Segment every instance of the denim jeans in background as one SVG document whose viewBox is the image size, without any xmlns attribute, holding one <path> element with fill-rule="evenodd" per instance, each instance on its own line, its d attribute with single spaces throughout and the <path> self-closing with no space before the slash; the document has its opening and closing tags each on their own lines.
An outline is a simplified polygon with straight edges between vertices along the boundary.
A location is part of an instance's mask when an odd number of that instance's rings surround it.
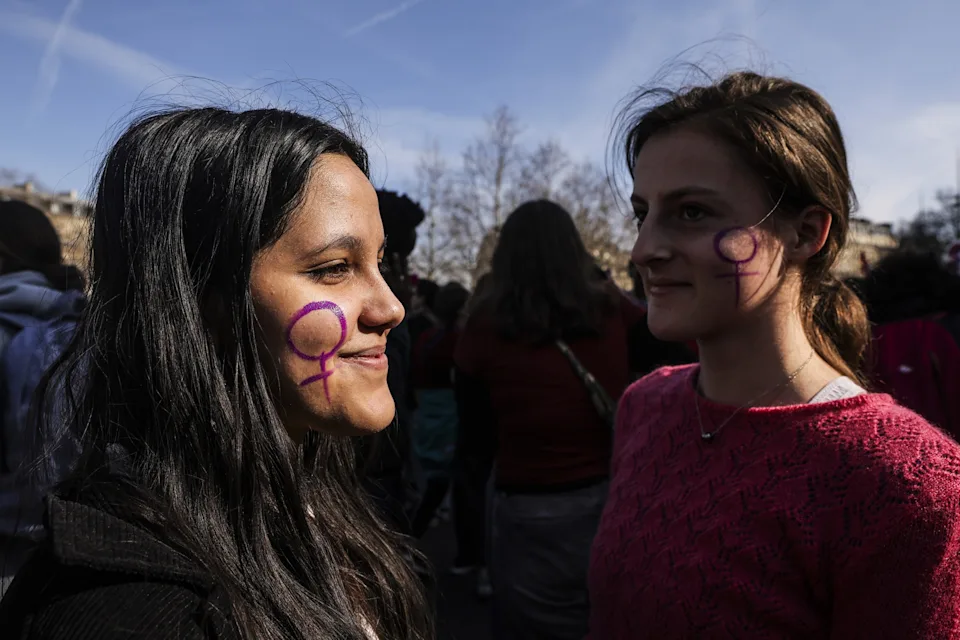
<svg viewBox="0 0 960 640">
<path fill-rule="evenodd" d="M 587 577 L 591 545 L 597 530 L 607 494 L 608 482 L 566 492 L 545 494 L 508 494 L 493 491 L 491 510 L 490 570 L 493 587 L 493 635 L 499 640 L 581 640 L 588 634 L 589 608 Z"/>
</svg>

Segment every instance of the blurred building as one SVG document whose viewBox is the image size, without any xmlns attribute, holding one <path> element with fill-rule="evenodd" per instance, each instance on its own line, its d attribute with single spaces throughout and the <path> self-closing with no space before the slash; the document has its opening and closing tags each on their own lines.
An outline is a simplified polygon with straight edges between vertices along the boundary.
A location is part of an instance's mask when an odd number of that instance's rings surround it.
<svg viewBox="0 0 960 640">
<path fill-rule="evenodd" d="M 872 267 L 884 257 L 898 248 L 898 242 L 890 223 L 877 223 L 861 218 L 851 218 L 847 246 L 840 255 L 834 270 L 835 275 L 840 278 L 862 277 L 868 269 Z"/>
<path fill-rule="evenodd" d="M 31 181 L 9 187 L 0 186 L 0 200 L 18 200 L 26 202 L 44 211 L 51 220 L 60 238 L 65 263 L 77 265 L 82 270 L 86 270 L 89 232 L 90 223 L 93 207 L 89 201 L 79 198 L 76 191 L 68 191 L 56 193 L 50 193 L 39 190 Z"/>
<path fill-rule="evenodd" d="M 28 203 L 52 215 L 67 215 L 89 217 L 92 213 L 92 204 L 84 199 L 80 199 L 76 190 L 53 193 L 48 193 L 37 189 L 33 183 L 29 181 L 9 187 L 0 187 L 0 200 L 20 200 Z"/>
</svg>

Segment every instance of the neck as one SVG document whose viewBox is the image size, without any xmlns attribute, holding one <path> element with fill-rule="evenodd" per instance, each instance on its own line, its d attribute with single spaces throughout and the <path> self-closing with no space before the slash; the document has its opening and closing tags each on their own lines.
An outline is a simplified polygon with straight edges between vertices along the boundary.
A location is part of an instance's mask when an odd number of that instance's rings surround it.
<svg viewBox="0 0 960 640">
<path fill-rule="evenodd" d="M 798 404 L 806 403 L 821 389 L 840 374 L 816 354 L 810 357 L 813 350 L 797 313 L 765 315 L 721 334 L 698 340 L 700 359 L 699 384 L 704 396 L 716 402 L 737 406 L 748 404 L 754 406 Z"/>
</svg>

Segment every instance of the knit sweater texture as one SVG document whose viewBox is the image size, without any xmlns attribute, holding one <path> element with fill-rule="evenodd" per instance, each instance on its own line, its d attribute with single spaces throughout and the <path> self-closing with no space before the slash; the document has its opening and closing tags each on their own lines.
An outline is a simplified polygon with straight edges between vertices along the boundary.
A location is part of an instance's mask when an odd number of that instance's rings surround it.
<svg viewBox="0 0 960 640">
<path fill-rule="evenodd" d="M 592 552 L 590 575 L 591 640 L 639 640 L 645 638 L 881 638 L 946 640 L 960 637 L 960 445 L 886 395 L 870 394 L 817 404 L 754 408 L 741 411 L 712 441 L 702 440 L 695 405 L 699 401 L 705 431 L 714 430 L 736 410 L 699 397 L 693 387 L 698 365 L 660 369 L 631 386 L 620 401 L 610 493 Z"/>
</svg>

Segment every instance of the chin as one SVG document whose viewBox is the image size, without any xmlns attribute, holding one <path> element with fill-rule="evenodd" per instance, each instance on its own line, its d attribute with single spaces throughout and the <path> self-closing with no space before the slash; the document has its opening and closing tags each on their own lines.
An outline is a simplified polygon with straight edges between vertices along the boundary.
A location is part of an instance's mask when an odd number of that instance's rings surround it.
<svg viewBox="0 0 960 640">
<path fill-rule="evenodd" d="M 391 395 L 387 392 L 383 398 L 380 394 L 358 398 L 356 404 L 348 409 L 348 428 L 359 435 L 380 432 L 392 424 L 396 415 L 396 406 Z"/>
<path fill-rule="evenodd" d="M 697 339 L 698 333 L 694 327 L 690 326 L 688 322 L 684 322 L 685 318 L 677 317 L 681 314 L 663 313 L 654 312 L 648 312 L 648 327 L 653 336 L 659 340 L 669 342 L 683 342 L 692 341 Z"/>
</svg>

